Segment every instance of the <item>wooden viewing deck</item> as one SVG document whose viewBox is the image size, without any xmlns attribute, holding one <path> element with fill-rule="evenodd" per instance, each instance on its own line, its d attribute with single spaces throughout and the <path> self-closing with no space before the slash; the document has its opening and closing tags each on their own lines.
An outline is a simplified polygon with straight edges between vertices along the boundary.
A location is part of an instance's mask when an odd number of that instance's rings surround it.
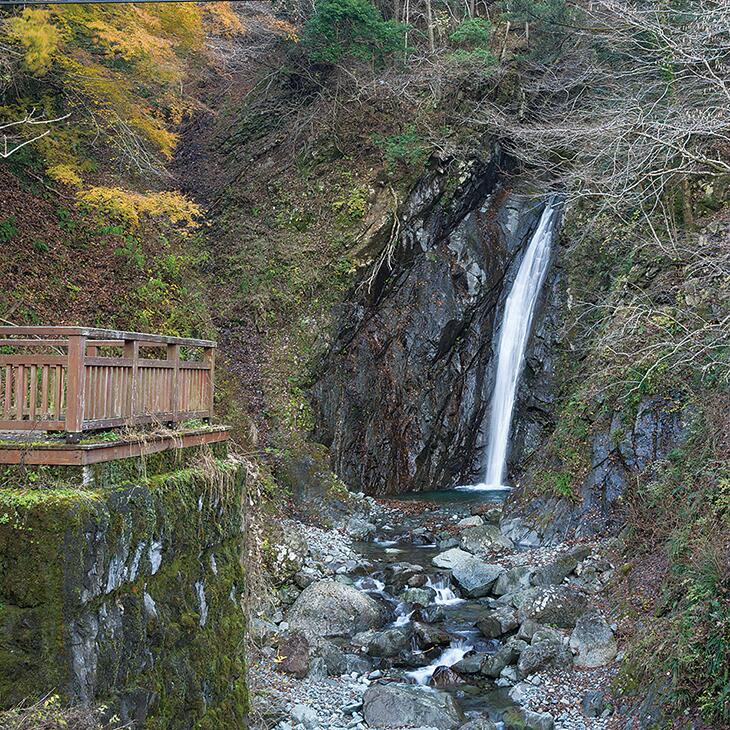
<svg viewBox="0 0 730 730">
<path fill-rule="evenodd" d="M 11 452 L 23 450 L 26 454 L 26 463 L 91 463 L 86 459 L 117 458 L 112 454 L 129 452 L 128 443 L 77 446 L 75 452 L 60 442 L 31 445 L 33 432 L 63 432 L 68 444 L 78 444 L 84 433 L 115 428 L 157 424 L 172 428 L 182 422 L 200 419 L 210 424 L 213 414 L 215 341 L 81 327 L 0 327 L 0 432 L 25 432 L 27 437 L 17 439 L 17 446 L 5 444 L 1 447 L 0 463 L 19 463 L 11 458 Z M 197 444 L 227 439 L 226 429 L 199 429 L 195 439 L 189 429 L 183 440 Z M 144 442 L 143 451 L 173 448 L 176 437 L 169 435 Z M 27 457 L 29 447 L 38 452 L 31 462 Z"/>
</svg>

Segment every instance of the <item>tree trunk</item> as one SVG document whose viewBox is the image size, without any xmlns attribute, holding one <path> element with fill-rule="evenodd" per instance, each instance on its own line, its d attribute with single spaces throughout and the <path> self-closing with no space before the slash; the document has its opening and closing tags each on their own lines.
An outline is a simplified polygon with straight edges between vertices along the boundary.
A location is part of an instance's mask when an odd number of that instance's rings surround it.
<svg viewBox="0 0 730 730">
<path fill-rule="evenodd" d="M 427 22 L 428 37 L 429 43 L 429 47 L 431 54 L 435 53 L 435 43 L 431 0 L 426 0 Z"/>
</svg>

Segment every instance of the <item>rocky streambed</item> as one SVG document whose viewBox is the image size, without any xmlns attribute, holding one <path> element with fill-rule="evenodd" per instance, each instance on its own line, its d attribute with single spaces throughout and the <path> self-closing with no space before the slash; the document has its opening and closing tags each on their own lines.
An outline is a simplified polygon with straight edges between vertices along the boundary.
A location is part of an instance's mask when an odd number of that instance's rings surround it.
<svg viewBox="0 0 730 730">
<path fill-rule="evenodd" d="M 621 725 L 608 689 L 620 657 L 615 627 L 602 610 L 602 590 L 614 572 L 604 555 L 606 545 L 595 542 L 541 547 L 539 536 L 519 520 L 502 520 L 501 506 L 488 495 L 468 495 L 444 505 L 432 502 L 381 502 L 357 494 L 353 513 L 340 529 L 326 530 L 292 521 L 285 523 L 279 557 L 289 572 L 278 591 L 280 605 L 267 615 L 254 620 L 251 628 L 262 648 L 251 673 L 257 677 L 253 711 L 261 725 L 286 730 L 293 728 L 463 728 L 471 730 L 577 728 L 601 730 Z"/>
</svg>

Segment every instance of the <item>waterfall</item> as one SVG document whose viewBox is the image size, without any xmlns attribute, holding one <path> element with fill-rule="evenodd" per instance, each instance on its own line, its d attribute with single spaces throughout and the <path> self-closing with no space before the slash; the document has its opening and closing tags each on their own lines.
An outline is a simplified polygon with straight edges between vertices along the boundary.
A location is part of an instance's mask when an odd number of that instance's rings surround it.
<svg viewBox="0 0 730 730">
<path fill-rule="evenodd" d="M 548 267 L 556 208 L 549 202 L 543 211 L 537 228 L 531 239 L 519 267 L 518 272 L 506 301 L 497 352 L 497 370 L 491 406 L 488 434 L 488 448 L 484 484 L 479 486 L 492 489 L 501 487 L 505 475 L 509 436 L 518 381 L 523 367 L 526 347 L 537 299 Z"/>
</svg>

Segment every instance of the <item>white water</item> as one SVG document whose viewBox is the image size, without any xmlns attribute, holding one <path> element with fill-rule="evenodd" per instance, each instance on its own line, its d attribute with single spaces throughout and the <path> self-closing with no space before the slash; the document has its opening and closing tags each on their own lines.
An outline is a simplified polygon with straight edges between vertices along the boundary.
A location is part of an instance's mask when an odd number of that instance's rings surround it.
<svg viewBox="0 0 730 730">
<path fill-rule="evenodd" d="M 463 659 L 466 654 L 472 650 L 473 646 L 468 644 L 464 641 L 455 641 L 430 665 L 408 672 L 407 675 L 413 679 L 418 684 L 424 685 L 427 684 L 438 667 L 443 666 L 450 667 Z"/>
<path fill-rule="evenodd" d="M 451 588 L 446 577 L 442 576 L 432 579 L 430 576 L 427 580 L 426 586 L 434 590 L 436 593 L 434 600 L 434 604 L 445 606 L 452 605 L 456 605 L 463 602 L 463 599 L 458 598 Z"/>
<path fill-rule="evenodd" d="M 537 300 L 548 266 L 556 209 L 548 203 L 543 211 L 537 228 L 522 259 L 518 272 L 506 301 L 498 346 L 497 371 L 492 399 L 488 435 L 488 448 L 484 484 L 465 487 L 470 490 L 488 490 L 503 489 L 510 430 L 517 386 L 524 363 L 525 351 Z"/>
</svg>

